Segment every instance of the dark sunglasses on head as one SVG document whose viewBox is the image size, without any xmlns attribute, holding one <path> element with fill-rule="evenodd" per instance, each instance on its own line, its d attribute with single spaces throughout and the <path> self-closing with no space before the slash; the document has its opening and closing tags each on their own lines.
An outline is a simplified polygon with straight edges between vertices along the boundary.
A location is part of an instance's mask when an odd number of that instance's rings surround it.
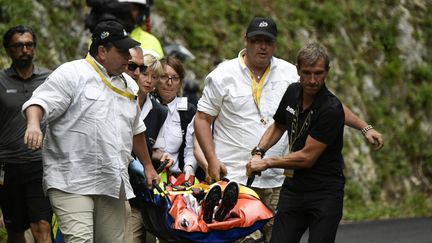
<svg viewBox="0 0 432 243">
<path fill-rule="evenodd" d="M 141 73 L 144 73 L 146 71 L 147 67 L 148 66 L 142 65 L 140 66 L 135 63 L 128 63 L 128 70 L 131 71 L 135 71 L 138 67 Z"/>
</svg>

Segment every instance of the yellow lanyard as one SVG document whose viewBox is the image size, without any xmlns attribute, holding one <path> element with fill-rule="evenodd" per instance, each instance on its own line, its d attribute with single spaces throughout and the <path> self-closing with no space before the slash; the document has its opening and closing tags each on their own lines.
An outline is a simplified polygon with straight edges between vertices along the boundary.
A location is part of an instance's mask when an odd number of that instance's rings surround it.
<svg viewBox="0 0 432 243">
<path fill-rule="evenodd" d="M 90 64 L 99 75 L 102 80 L 111 90 L 120 95 L 128 98 L 132 100 L 136 100 L 137 98 L 137 96 L 133 94 L 126 91 L 124 91 L 114 86 L 108 81 L 94 61 L 89 55 L 86 56 L 86 61 Z"/>
<path fill-rule="evenodd" d="M 258 84 L 257 86 L 256 77 L 251 71 L 252 85 L 252 93 L 254 101 L 258 108 L 259 110 L 260 104 L 260 99 L 264 82 L 269 72 L 270 68 L 268 65 L 265 71 Z"/>
</svg>

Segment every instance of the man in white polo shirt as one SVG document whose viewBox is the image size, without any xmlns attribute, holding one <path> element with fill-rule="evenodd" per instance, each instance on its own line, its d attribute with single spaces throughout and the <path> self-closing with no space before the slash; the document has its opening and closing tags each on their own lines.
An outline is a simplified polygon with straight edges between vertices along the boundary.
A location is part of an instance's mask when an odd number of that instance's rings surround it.
<svg viewBox="0 0 432 243">
<path fill-rule="evenodd" d="M 148 152 L 144 134 L 145 126 L 141 118 L 136 96 L 137 88 L 134 79 L 122 75 L 130 58 L 129 49 L 140 44 L 128 37 L 122 25 L 114 21 L 106 21 L 98 24 L 93 31 L 91 47 L 86 58 L 66 63 L 56 69 L 23 106 L 22 110 L 27 119 L 27 130 L 24 139 L 29 148 L 36 149 L 42 148 L 44 171 L 43 186 L 49 197 L 58 219 L 59 226 L 63 234 L 65 242 L 124 242 L 124 234 L 126 218 L 125 201 L 134 196 L 129 182 L 128 165 L 132 158 L 131 149 L 143 164 L 149 187 L 154 179 L 157 183 L 159 178 L 152 165 Z M 47 126 L 44 142 L 42 147 L 42 133 L 40 129 L 40 123 L 42 119 L 46 120 Z"/>
</svg>

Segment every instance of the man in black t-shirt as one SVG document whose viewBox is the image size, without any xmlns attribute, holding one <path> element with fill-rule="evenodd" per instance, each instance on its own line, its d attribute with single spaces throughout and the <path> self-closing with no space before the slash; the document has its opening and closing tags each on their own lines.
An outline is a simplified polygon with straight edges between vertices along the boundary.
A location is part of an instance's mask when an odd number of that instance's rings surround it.
<svg viewBox="0 0 432 243">
<path fill-rule="evenodd" d="M 337 229 L 342 216 L 345 179 L 343 173 L 344 162 L 342 157 L 344 118 L 345 114 L 341 102 L 325 87 L 325 79 L 329 70 L 329 59 L 326 49 L 317 43 L 312 43 L 305 46 L 299 53 L 297 57 L 297 70 L 301 82 L 292 84 L 287 89 L 274 116 L 274 123 L 267 129 L 256 148 L 252 151 L 253 159 L 247 163 L 247 171 L 248 175 L 261 172 L 269 168 L 284 168 L 286 177 L 280 193 L 278 208 L 275 218 L 271 242 L 299 242 L 304 232 L 309 228 L 309 242 L 334 242 Z M 290 152 L 287 156 L 262 158 L 266 151 L 278 141 L 285 131 L 288 131 Z"/>
<path fill-rule="evenodd" d="M 52 213 L 51 207 L 48 199 L 44 194 L 42 187 L 42 156 L 40 150 L 34 151 L 28 148 L 24 143 L 24 135 L 27 123 L 21 113 L 22 104 L 29 99 L 36 88 L 43 83 L 51 71 L 34 65 L 33 61 L 36 45 L 36 36 L 30 28 L 23 26 L 17 26 L 10 29 L 4 34 L 3 41 L 4 48 L 12 61 L 12 65 L 8 68 L 0 70 L 0 171 L 0 202 L 8 235 L 9 242 L 24 242 L 24 231 L 30 227 L 36 242 L 51 242 L 50 233 L 50 221 Z"/>
</svg>

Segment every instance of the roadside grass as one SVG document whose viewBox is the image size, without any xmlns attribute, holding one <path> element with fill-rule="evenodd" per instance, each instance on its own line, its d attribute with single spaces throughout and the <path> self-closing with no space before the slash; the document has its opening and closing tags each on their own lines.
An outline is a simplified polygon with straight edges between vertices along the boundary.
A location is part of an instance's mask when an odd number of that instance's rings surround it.
<svg viewBox="0 0 432 243">
<path fill-rule="evenodd" d="M 352 222 L 376 220 L 396 218 L 425 217 L 432 216 L 432 198 L 427 196 L 426 194 L 418 193 L 413 193 L 412 195 L 393 201 L 382 201 L 384 200 L 369 202 L 365 202 L 358 200 L 345 200 L 343 222 Z"/>
<path fill-rule="evenodd" d="M 0 228 L 0 243 L 6 243 L 7 241 L 7 236 L 6 229 L 4 228 Z"/>
</svg>

